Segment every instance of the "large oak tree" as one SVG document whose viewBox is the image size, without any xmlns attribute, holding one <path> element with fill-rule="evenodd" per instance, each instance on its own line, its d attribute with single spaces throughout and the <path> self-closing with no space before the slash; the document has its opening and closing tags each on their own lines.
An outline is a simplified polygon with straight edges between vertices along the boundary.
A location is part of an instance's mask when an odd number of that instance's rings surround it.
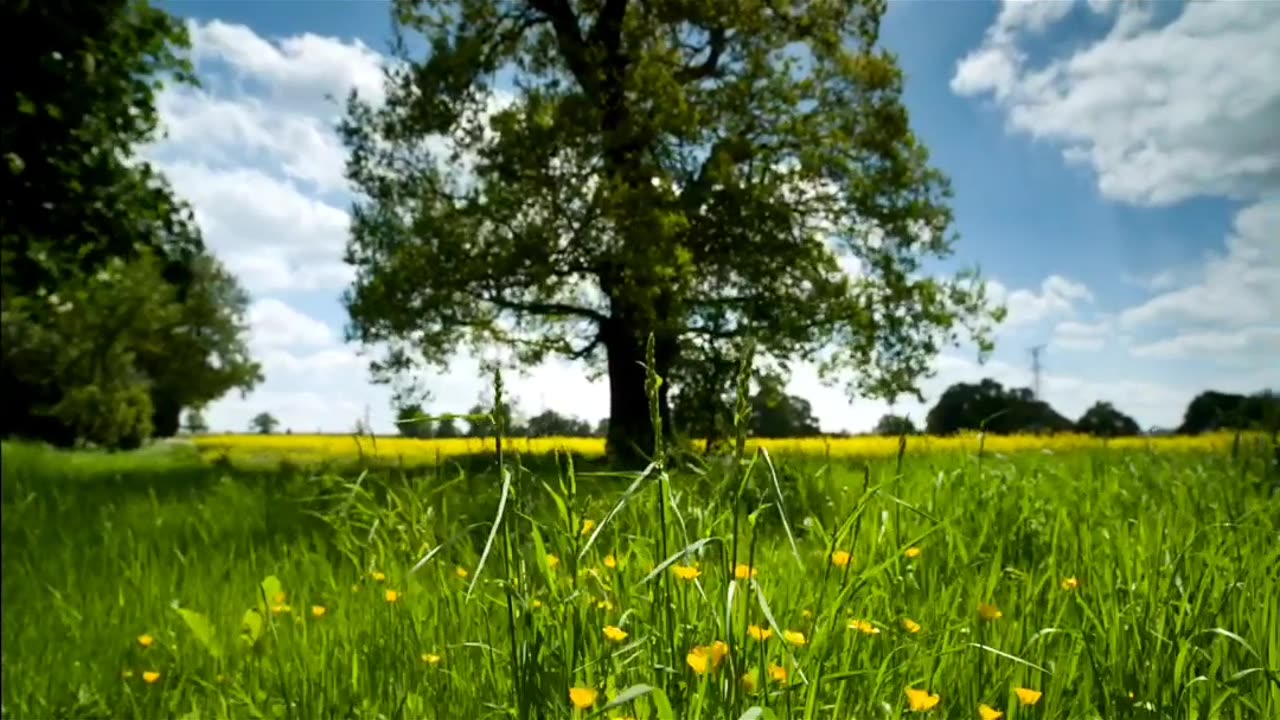
<svg viewBox="0 0 1280 720">
<path fill-rule="evenodd" d="M 374 369 L 388 377 L 420 361 L 443 364 L 461 348 L 509 347 L 526 364 L 555 355 L 584 361 L 610 378 L 610 447 L 619 453 L 650 446 L 653 434 L 645 389 L 645 345 L 653 336 L 657 373 L 677 380 L 696 372 L 682 358 L 732 356 L 736 341 L 751 335 L 762 358 L 816 360 L 828 378 L 844 378 L 851 394 L 887 397 L 914 392 L 937 350 L 965 332 L 986 348 L 991 314 L 974 273 L 942 279 L 922 263 L 951 254 L 949 187 L 911 130 L 902 100 L 903 74 L 878 37 L 885 0 L 808 1 L 750 0 L 398 0 L 392 7 L 400 38 L 381 103 L 351 97 L 342 131 L 350 152 L 348 175 L 357 191 L 347 260 L 357 272 L 347 300 L 352 338 L 391 348 Z M 662 416 L 668 416 L 666 384 L 661 390 Z M 409 47 L 425 39 L 425 58 Z"/>
</svg>

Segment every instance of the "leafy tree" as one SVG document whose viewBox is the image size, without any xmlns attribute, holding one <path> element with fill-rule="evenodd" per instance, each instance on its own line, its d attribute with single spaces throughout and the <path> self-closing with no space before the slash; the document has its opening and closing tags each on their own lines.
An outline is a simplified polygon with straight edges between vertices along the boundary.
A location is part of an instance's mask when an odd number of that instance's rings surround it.
<svg viewBox="0 0 1280 720">
<path fill-rule="evenodd" d="M 4 337 L 19 340 L 0 354 L 0 386 L 7 406 L 0 432 L 29 436 L 65 445 L 81 440 L 107 446 L 133 446 L 152 433 L 173 435 L 183 407 L 201 405 L 235 387 L 247 389 L 261 378 L 242 341 L 244 297 L 231 277 L 207 255 L 188 208 L 175 198 L 165 181 L 133 151 L 155 137 L 158 121 L 154 94 L 163 82 L 195 82 L 182 53 L 188 42 L 183 23 L 140 0 L 111 0 L 88 7 L 63 2 L 4 4 L 0 20 L 13 37 L 23 37 L 22 49 L 6 60 L 13 105 L 0 119 L 0 291 Z"/>
<path fill-rule="evenodd" d="M 890 414 L 886 414 L 881 417 L 873 430 L 873 434 L 883 436 L 896 436 L 917 434 L 919 431 L 909 417 Z"/>
<path fill-rule="evenodd" d="M 467 414 L 474 416 L 486 416 L 487 419 L 468 420 L 467 437 L 492 437 L 496 431 L 494 424 L 487 417 L 491 415 L 500 416 L 503 420 L 506 435 L 510 437 L 518 437 L 526 434 L 526 429 L 520 417 L 510 403 L 504 401 L 504 406 L 494 413 L 491 403 L 487 405 L 480 403 L 474 404 Z"/>
<path fill-rule="evenodd" d="M 265 435 L 272 434 L 277 426 L 279 425 L 279 421 L 270 414 L 266 412 L 262 412 L 252 418 L 250 422 L 251 429 L 257 433 Z"/>
<path fill-rule="evenodd" d="M 396 425 L 401 435 L 408 438 L 430 438 L 432 434 L 432 425 L 430 420 L 426 419 L 426 415 L 421 405 L 416 403 L 400 405 L 396 412 Z"/>
<path fill-rule="evenodd" d="M 1268 389 L 1250 396 L 1212 391 L 1206 391 L 1196 396 L 1188 405 L 1178 432 L 1184 434 L 1196 434 L 1218 430 L 1273 429 L 1280 425 L 1280 397 Z"/>
<path fill-rule="evenodd" d="M 186 431 L 191 434 L 202 434 L 208 432 L 209 428 L 202 412 L 199 408 L 193 408 L 187 411 L 184 424 Z"/>
<path fill-rule="evenodd" d="M 609 418 L 603 418 L 596 424 L 592 434 L 595 437 L 607 437 L 609 429 Z"/>
<path fill-rule="evenodd" d="M 587 422 L 576 418 L 561 415 L 549 409 L 530 419 L 527 425 L 527 436 L 532 437 L 585 437 L 590 436 L 592 428 Z"/>
<path fill-rule="evenodd" d="M 434 436 L 439 439 L 443 439 L 460 437 L 461 433 L 458 428 L 455 421 L 452 417 L 443 417 L 436 425 Z"/>
<path fill-rule="evenodd" d="M 999 383 L 990 379 L 984 379 L 978 384 L 958 383 L 947 388 L 926 416 L 926 431 L 933 435 L 948 435 L 964 430 L 984 430 L 996 434 L 1008 434 L 1030 432 L 1065 432 L 1073 429 L 1073 423 L 1054 410 L 1046 403 L 1036 399 L 1029 388 L 1006 389 Z"/>
<path fill-rule="evenodd" d="M 1133 436 L 1141 433 L 1141 429 L 1136 420 L 1116 409 L 1111 403 L 1099 401 L 1087 410 L 1076 423 L 1076 431 L 1102 437 L 1112 437 Z"/>
<path fill-rule="evenodd" d="M 760 387 L 751 399 L 752 414 L 750 425 L 751 433 L 758 437 L 779 438 L 816 436 L 821 433 L 818 422 L 812 414 L 810 403 L 805 399 L 785 393 L 785 380 L 779 375 L 771 374 L 765 376 L 759 383 Z"/>
<path fill-rule="evenodd" d="M 357 276 L 345 299 L 354 339 L 391 348 L 373 367 L 381 378 L 423 361 L 443 366 L 458 349 L 506 345 L 523 364 L 554 355 L 581 360 L 610 379 L 610 450 L 631 459 L 653 439 L 643 364 L 648 338 L 654 338 L 654 371 L 668 380 L 658 391 L 663 428 L 671 428 L 668 389 L 691 376 L 689 346 L 695 341 L 725 349 L 750 334 L 761 356 L 819 361 L 825 379 L 846 378 L 849 393 L 890 398 L 915 393 L 936 352 L 965 331 L 987 350 L 992 312 L 973 272 L 941 280 L 922 263 L 952 253 L 947 179 L 930 166 L 901 101 L 903 76 L 893 55 L 878 44 L 884 0 L 831 3 L 648 3 L 572 0 L 399 0 L 393 7 L 398 28 L 422 35 L 430 52 L 424 61 L 398 42 L 399 62 L 386 71 L 386 103 L 375 106 L 351 96 L 341 134 L 349 151 L 348 175 L 357 191 L 347 257 Z M 490 83 L 501 72 L 519 80 L 511 103 L 497 103 Z M 454 139 L 452 148 L 427 140 L 444 135 Z"/>
</svg>

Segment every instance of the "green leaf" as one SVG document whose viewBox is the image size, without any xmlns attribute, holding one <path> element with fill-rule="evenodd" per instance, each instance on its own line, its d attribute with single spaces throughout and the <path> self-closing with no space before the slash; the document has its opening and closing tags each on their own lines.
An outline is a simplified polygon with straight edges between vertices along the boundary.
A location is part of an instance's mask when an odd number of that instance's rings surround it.
<svg viewBox="0 0 1280 720">
<path fill-rule="evenodd" d="M 246 610 L 242 618 L 240 629 L 240 637 L 243 642 L 250 647 L 256 647 L 263 636 L 263 631 L 265 627 L 265 623 L 263 615 L 253 608 Z"/>
<path fill-rule="evenodd" d="M 214 657 L 221 657 L 221 651 L 212 625 L 206 615 L 184 608 L 175 609 L 197 640 Z"/>
</svg>

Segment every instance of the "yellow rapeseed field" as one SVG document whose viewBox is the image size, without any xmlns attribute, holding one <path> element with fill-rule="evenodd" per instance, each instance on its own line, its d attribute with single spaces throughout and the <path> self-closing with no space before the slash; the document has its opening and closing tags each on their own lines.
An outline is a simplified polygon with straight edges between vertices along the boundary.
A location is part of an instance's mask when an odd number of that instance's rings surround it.
<svg viewBox="0 0 1280 720">
<path fill-rule="evenodd" d="M 206 459 L 224 459 L 241 465 L 284 460 L 300 464 L 356 461 L 363 458 L 408 465 L 430 464 L 434 461 L 495 451 L 493 438 L 414 439 L 399 437 L 358 437 L 350 435 L 275 435 L 231 434 L 193 437 L 193 442 Z M 1138 437 L 1107 439 L 1075 434 L 997 436 L 974 433 L 947 437 L 907 436 L 907 453 L 976 453 L 980 447 L 991 454 L 1033 451 L 1054 452 L 1109 449 L 1146 449 L 1156 452 L 1217 452 L 1229 450 L 1238 438 L 1231 432 L 1196 436 Z M 782 439 L 749 439 L 748 452 L 762 446 L 774 455 L 847 458 L 882 458 L 895 456 L 899 449 L 898 437 L 865 436 L 842 438 L 815 437 Z M 561 451 L 588 458 L 599 457 L 606 451 L 603 438 L 550 437 L 546 438 L 508 438 L 505 449 L 519 454 L 540 455 Z M 1244 435 L 1239 442 L 1254 442 L 1256 438 Z"/>
</svg>

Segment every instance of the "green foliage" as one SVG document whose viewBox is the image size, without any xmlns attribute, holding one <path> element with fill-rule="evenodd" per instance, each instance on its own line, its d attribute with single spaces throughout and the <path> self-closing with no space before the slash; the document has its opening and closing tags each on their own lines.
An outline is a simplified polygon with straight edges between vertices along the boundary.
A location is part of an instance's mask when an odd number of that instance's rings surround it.
<svg viewBox="0 0 1280 720">
<path fill-rule="evenodd" d="M 183 406 L 201 406 L 235 387 L 247 390 L 262 378 L 245 347 L 244 296 L 233 277 L 206 253 L 190 213 L 148 163 L 133 155 L 141 144 L 154 139 L 158 121 L 154 95 L 164 82 L 193 83 L 189 65 L 181 55 L 188 41 L 183 23 L 140 0 L 111 0 L 88 7 L 64 2 L 7 2 L 0 16 L 7 32 L 23 39 L 21 51 L 6 60 L 16 109 L 0 119 L 0 143 L 8 152 L 0 176 L 0 290 L 4 341 L 0 378 L 7 407 L 0 434 L 28 436 L 66 445 L 79 441 L 108 446 L 135 446 L 152 434 L 173 435 Z"/>
<path fill-rule="evenodd" d="M 991 379 L 983 379 L 979 384 L 957 383 L 946 389 L 926 417 L 926 432 L 932 435 L 947 435 L 966 430 L 976 431 L 981 430 L 998 434 L 1057 432 L 1068 432 L 1074 428 L 1073 422 L 1058 413 L 1044 401 L 1036 399 L 1029 388 L 1006 389 L 999 383 Z"/>
<path fill-rule="evenodd" d="M 349 176 L 358 193 L 347 257 L 357 277 L 346 297 L 354 339 L 391 347 L 374 369 L 385 376 L 422 362 L 445 364 L 458 349 L 505 345 L 525 364 L 553 355 L 582 360 L 610 377 L 611 446 L 650 447 L 653 430 L 644 387 L 645 342 L 654 336 L 656 373 L 692 385 L 705 358 L 726 357 L 743 337 L 754 337 L 762 358 L 817 360 L 828 380 L 844 380 L 849 393 L 890 398 L 915 393 L 936 352 L 965 332 L 987 350 L 992 311 L 973 272 L 946 279 L 924 270 L 925 262 L 953 251 L 948 185 L 912 132 L 901 98 L 904 79 L 893 55 L 878 44 L 883 0 L 844 3 L 670 2 L 655 6 L 626 2 L 398 0 L 393 15 L 405 34 L 421 34 L 430 52 L 424 60 L 400 44 L 402 64 L 389 69 L 384 106 L 351 97 L 342 133 L 350 153 Z M 492 94 L 492 77 L 506 71 L 518 80 L 514 98 Z M 669 428 L 668 386 L 663 385 L 658 418 Z M 441 134 L 456 139 L 452 150 L 427 140 Z"/>
<path fill-rule="evenodd" d="M 197 408 L 193 408 L 187 412 L 184 422 L 185 431 L 191 434 L 202 434 L 208 432 L 209 428 L 201 409 Z"/>
<path fill-rule="evenodd" d="M 269 413 L 265 412 L 261 412 L 255 416 L 250 421 L 250 429 L 256 433 L 265 435 L 274 433 L 275 428 L 279 426 L 279 421 Z"/>
<path fill-rule="evenodd" d="M 919 431 L 913 422 L 909 417 L 890 414 L 886 414 L 879 419 L 873 431 L 873 434 L 883 436 L 896 436 L 917 434 Z"/>
<path fill-rule="evenodd" d="M 1075 428 L 1078 432 L 1103 437 L 1120 437 L 1137 435 L 1141 433 L 1141 428 L 1134 419 L 1118 410 L 1109 402 L 1099 401 L 1089 408 L 1075 424 Z"/>
<path fill-rule="evenodd" d="M 549 409 L 529 419 L 526 429 L 526 436 L 531 437 L 589 437 L 592 433 L 592 428 L 589 423 L 578 418 L 561 415 Z"/>
<path fill-rule="evenodd" d="M 1206 391 L 1195 397 L 1189 404 L 1178 432 L 1184 434 L 1196 434 L 1217 430 L 1238 430 L 1261 429 L 1272 431 L 1280 430 L 1280 396 L 1273 391 L 1265 390 L 1249 396 L 1213 391 Z"/>
<path fill-rule="evenodd" d="M 432 423 L 419 403 L 406 403 L 396 409 L 396 425 L 399 432 L 402 436 L 412 438 L 430 438 L 432 434 Z"/>
</svg>

